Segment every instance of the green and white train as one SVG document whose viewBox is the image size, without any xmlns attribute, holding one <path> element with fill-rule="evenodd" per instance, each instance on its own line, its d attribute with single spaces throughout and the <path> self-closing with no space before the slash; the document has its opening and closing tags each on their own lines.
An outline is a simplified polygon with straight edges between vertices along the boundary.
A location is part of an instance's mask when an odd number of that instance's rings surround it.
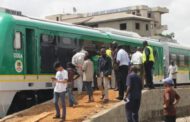
<svg viewBox="0 0 190 122">
<path fill-rule="evenodd" d="M 84 46 L 88 47 L 90 46 L 99 49 L 102 45 L 107 46 L 113 41 L 117 41 L 118 43 L 126 45 L 129 53 L 133 53 L 137 46 L 142 46 L 142 42 L 145 39 L 123 36 L 125 35 L 116 34 L 100 30 L 84 27 L 79 26 L 71 24 L 67 24 L 49 21 L 45 20 L 41 20 L 23 16 L 12 15 L 4 12 L 0 12 L 0 117 L 2 117 L 13 112 L 18 111 L 18 109 L 26 108 L 32 104 L 42 102 L 46 99 L 51 99 L 53 86 L 50 79 L 54 74 L 53 66 L 52 65 L 55 61 L 59 60 L 63 65 L 65 67 L 66 62 L 70 61 L 73 55 L 72 50 Z M 156 53 L 156 61 L 154 67 L 154 82 L 157 83 L 164 77 L 164 68 L 168 67 L 169 61 L 172 60 L 176 61 L 179 68 L 179 77 L 178 82 L 183 83 L 190 83 L 190 48 L 174 44 L 166 43 L 162 43 L 155 41 L 147 40 L 154 49 Z"/>
</svg>

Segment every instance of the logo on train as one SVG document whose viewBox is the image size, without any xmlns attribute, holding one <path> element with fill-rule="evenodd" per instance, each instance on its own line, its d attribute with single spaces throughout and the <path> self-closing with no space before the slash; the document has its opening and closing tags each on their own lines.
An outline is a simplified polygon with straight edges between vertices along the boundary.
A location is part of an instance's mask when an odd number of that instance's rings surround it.
<svg viewBox="0 0 190 122">
<path fill-rule="evenodd" d="M 23 71 L 23 64 L 21 60 L 16 60 L 15 65 L 15 70 L 19 73 Z"/>
</svg>

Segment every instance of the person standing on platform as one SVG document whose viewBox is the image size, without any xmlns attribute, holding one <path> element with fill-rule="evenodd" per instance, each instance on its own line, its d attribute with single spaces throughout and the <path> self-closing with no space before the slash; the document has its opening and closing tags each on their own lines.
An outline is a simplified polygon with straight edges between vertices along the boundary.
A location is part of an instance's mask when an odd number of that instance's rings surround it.
<svg viewBox="0 0 190 122">
<path fill-rule="evenodd" d="M 109 87 L 107 88 L 112 89 L 115 84 L 112 78 L 112 75 L 108 76 L 109 78 Z M 111 44 L 110 46 L 107 50 L 106 48 L 106 55 L 110 57 L 112 60 L 112 55 Z M 112 74 L 112 73 L 111 72 L 111 74 Z"/>
<path fill-rule="evenodd" d="M 99 56 L 97 51 L 94 51 L 93 56 L 92 54 L 91 61 L 93 62 L 94 68 L 94 79 L 93 77 L 94 81 L 93 79 L 94 86 L 94 89 L 97 90 L 98 88 L 97 78 L 98 68 L 98 62 L 100 55 Z"/>
<path fill-rule="evenodd" d="M 172 87 L 173 86 L 173 82 L 172 78 L 168 78 L 170 77 L 167 78 L 163 80 L 164 84 L 164 88 L 163 101 L 164 99 L 163 109 L 165 120 L 165 122 L 176 122 L 176 106 L 178 103 L 180 99 L 180 97 L 177 93 Z"/>
<path fill-rule="evenodd" d="M 118 49 L 119 49 L 117 54 L 117 58 L 116 59 L 119 66 L 118 73 L 119 71 L 119 79 L 118 83 L 119 89 L 119 97 L 116 98 L 119 100 L 123 100 L 124 96 L 124 93 L 126 89 L 126 80 L 128 73 L 128 68 L 130 61 L 128 54 L 123 48 L 124 47 L 120 45 L 119 47 L 118 45 Z"/>
<path fill-rule="evenodd" d="M 126 92 L 126 96 L 124 100 L 126 101 L 125 110 L 126 108 L 126 114 L 128 122 L 139 122 L 139 118 L 138 114 L 140 106 L 141 100 L 142 83 L 142 82 L 141 78 L 137 75 L 138 70 L 135 66 L 131 66 L 130 71 L 130 73 L 127 78 L 127 82 L 126 84 L 127 88 Z"/>
<path fill-rule="evenodd" d="M 94 73 L 92 72 L 94 72 L 93 63 L 90 59 L 89 55 L 87 54 L 86 56 L 85 54 L 84 63 L 82 67 L 83 73 L 83 83 L 89 97 L 89 98 L 88 102 L 92 102 L 94 101 L 93 94 L 93 90 L 92 85 L 93 77 Z"/>
<path fill-rule="evenodd" d="M 104 48 L 102 48 L 100 52 L 101 52 L 101 57 L 99 58 L 98 65 L 98 78 L 99 76 L 98 85 L 99 87 L 102 91 L 102 95 L 103 103 L 107 103 L 109 100 L 109 94 L 108 96 L 109 92 L 108 94 L 109 87 L 108 89 L 109 85 L 109 76 L 111 75 L 112 69 L 112 64 L 111 59 L 110 57 L 106 55 L 106 49 Z M 103 90 L 102 85 L 102 83 L 104 88 Z M 102 82 L 103 80 L 103 84 Z"/>
<path fill-rule="evenodd" d="M 106 52 L 107 56 L 112 57 L 112 52 L 111 48 L 107 48 L 109 49 L 106 49 Z"/>
<path fill-rule="evenodd" d="M 117 55 L 118 49 L 118 45 L 115 40 L 114 42 L 113 40 L 112 45 L 112 49 L 111 47 L 112 53 L 112 57 L 113 65 L 112 63 L 113 66 L 112 79 L 115 80 L 115 91 L 119 90 L 118 89 L 118 82 L 119 76 L 118 72 L 119 66 L 117 62 Z"/>
<path fill-rule="evenodd" d="M 52 81 L 55 83 L 54 94 L 54 101 L 56 112 L 56 116 L 53 118 L 56 119 L 60 118 L 60 111 L 58 103 L 60 97 L 62 105 L 62 118 L 64 122 L 66 118 L 66 108 L 65 95 L 67 86 L 68 76 L 68 72 L 63 68 L 59 62 L 56 62 L 54 65 L 54 67 L 57 72 L 56 71 L 56 76 L 54 77 L 52 77 Z"/>
<path fill-rule="evenodd" d="M 150 46 L 149 46 L 147 41 L 145 41 L 144 40 L 143 45 L 144 48 L 142 57 L 145 73 L 146 85 L 149 89 L 153 89 L 154 88 L 153 79 L 153 67 L 155 60 L 153 48 Z"/>
<path fill-rule="evenodd" d="M 174 88 L 177 88 L 177 76 L 178 68 L 176 64 L 175 65 L 174 61 L 171 61 L 171 63 L 168 69 L 168 71 L 169 77 L 173 79 L 174 83 Z"/>
<path fill-rule="evenodd" d="M 138 71 L 137 73 L 141 78 L 143 83 L 143 69 L 142 58 L 142 54 L 140 50 L 142 49 L 139 47 L 138 46 L 136 52 L 132 55 L 131 60 L 131 64 L 136 67 Z"/>
<path fill-rule="evenodd" d="M 72 107 L 73 107 L 73 106 L 78 104 L 73 94 L 74 80 L 76 80 L 79 76 L 80 78 L 80 76 L 76 70 L 74 65 L 70 62 L 68 62 L 67 65 L 68 79 L 67 89 L 69 100 L 69 106 Z"/>
<path fill-rule="evenodd" d="M 115 89 L 116 89 L 116 78 L 115 73 L 113 68 L 112 71 L 110 78 L 110 87 L 108 88 Z M 114 46 L 111 42 L 109 49 L 106 50 L 106 54 L 112 59 L 112 67 L 113 65 L 114 59 L 113 54 L 115 49 L 113 49 L 113 45 Z"/>
<path fill-rule="evenodd" d="M 82 66 L 84 62 L 84 58 L 85 56 L 88 52 L 83 49 L 80 50 L 82 51 L 77 52 L 72 58 L 72 64 L 75 65 L 76 68 L 78 73 L 80 74 L 80 76 L 77 80 L 76 78 L 76 82 L 79 96 L 81 93 L 82 95 L 83 84 L 82 77 L 83 73 L 82 70 Z"/>
</svg>

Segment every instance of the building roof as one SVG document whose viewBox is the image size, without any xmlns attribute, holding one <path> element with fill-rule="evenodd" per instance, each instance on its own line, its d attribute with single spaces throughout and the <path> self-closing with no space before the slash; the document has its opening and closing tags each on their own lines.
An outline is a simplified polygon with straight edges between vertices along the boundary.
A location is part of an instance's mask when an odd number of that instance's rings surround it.
<svg viewBox="0 0 190 122">
<path fill-rule="evenodd" d="M 95 28 L 97 29 L 101 31 L 102 31 L 114 34 L 121 35 L 129 37 L 142 38 L 138 33 L 127 31 L 126 30 L 124 31 L 111 28 L 105 27 L 103 28 Z"/>
<path fill-rule="evenodd" d="M 69 19 L 62 19 L 62 21 L 67 22 L 78 24 L 81 23 L 90 24 L 104 22 L 119 20 L 133 19 L 147 21 L 151 21 L 152 19 L 140 16 L 133 15 L 131 14 L 127 14 L 126 12 L 122 12 L 120 13 L 105 14 L 101 15 L 93 16 L 81 17 Z"/>
</svg>

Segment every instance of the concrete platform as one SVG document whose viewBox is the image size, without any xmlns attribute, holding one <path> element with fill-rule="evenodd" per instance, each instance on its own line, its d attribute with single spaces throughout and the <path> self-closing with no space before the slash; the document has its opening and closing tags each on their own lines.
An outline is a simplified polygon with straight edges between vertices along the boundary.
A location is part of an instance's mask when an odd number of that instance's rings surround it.
<svg viewBox="0 0 190 122">
<path fill-rule="evenodd" d="M 141 104 L 140 113 L 139 111 L 140 118 L 140 122 L 162 122 L 163 120 L 162 106 L 163 102 L 163 96 L 162 98 L 163 90 L 161 89 L 157 89 L 155 90 L 149 90 L 143 91 L 142 99 Z M 116 104 L 116 105 L 109 109 L 101 112 L 95 115 L 84 121 L 82 122 L 126 122 L 125 107 L 125 102 L 122 101 L 122 102 Z M 186 88 L 179 88 L 175 90 L 179 93 L 179 94 L 181 97 L 181 99 L 178 105 L 177 106 L 177 116 L 189 116 L 190 114 L 190 88 Z M 180 118 L 179 121 L 180 122 L 184 120 L 186 120 L 182 118 Z M 186 122 L 190 122 L 190 121 L 186 121 Z"/>
<path fill-rule="evenodd" d="M 190 122 L 190 116 L 188 117 L 178 118 L 176 122 Z"/>
</svg>

